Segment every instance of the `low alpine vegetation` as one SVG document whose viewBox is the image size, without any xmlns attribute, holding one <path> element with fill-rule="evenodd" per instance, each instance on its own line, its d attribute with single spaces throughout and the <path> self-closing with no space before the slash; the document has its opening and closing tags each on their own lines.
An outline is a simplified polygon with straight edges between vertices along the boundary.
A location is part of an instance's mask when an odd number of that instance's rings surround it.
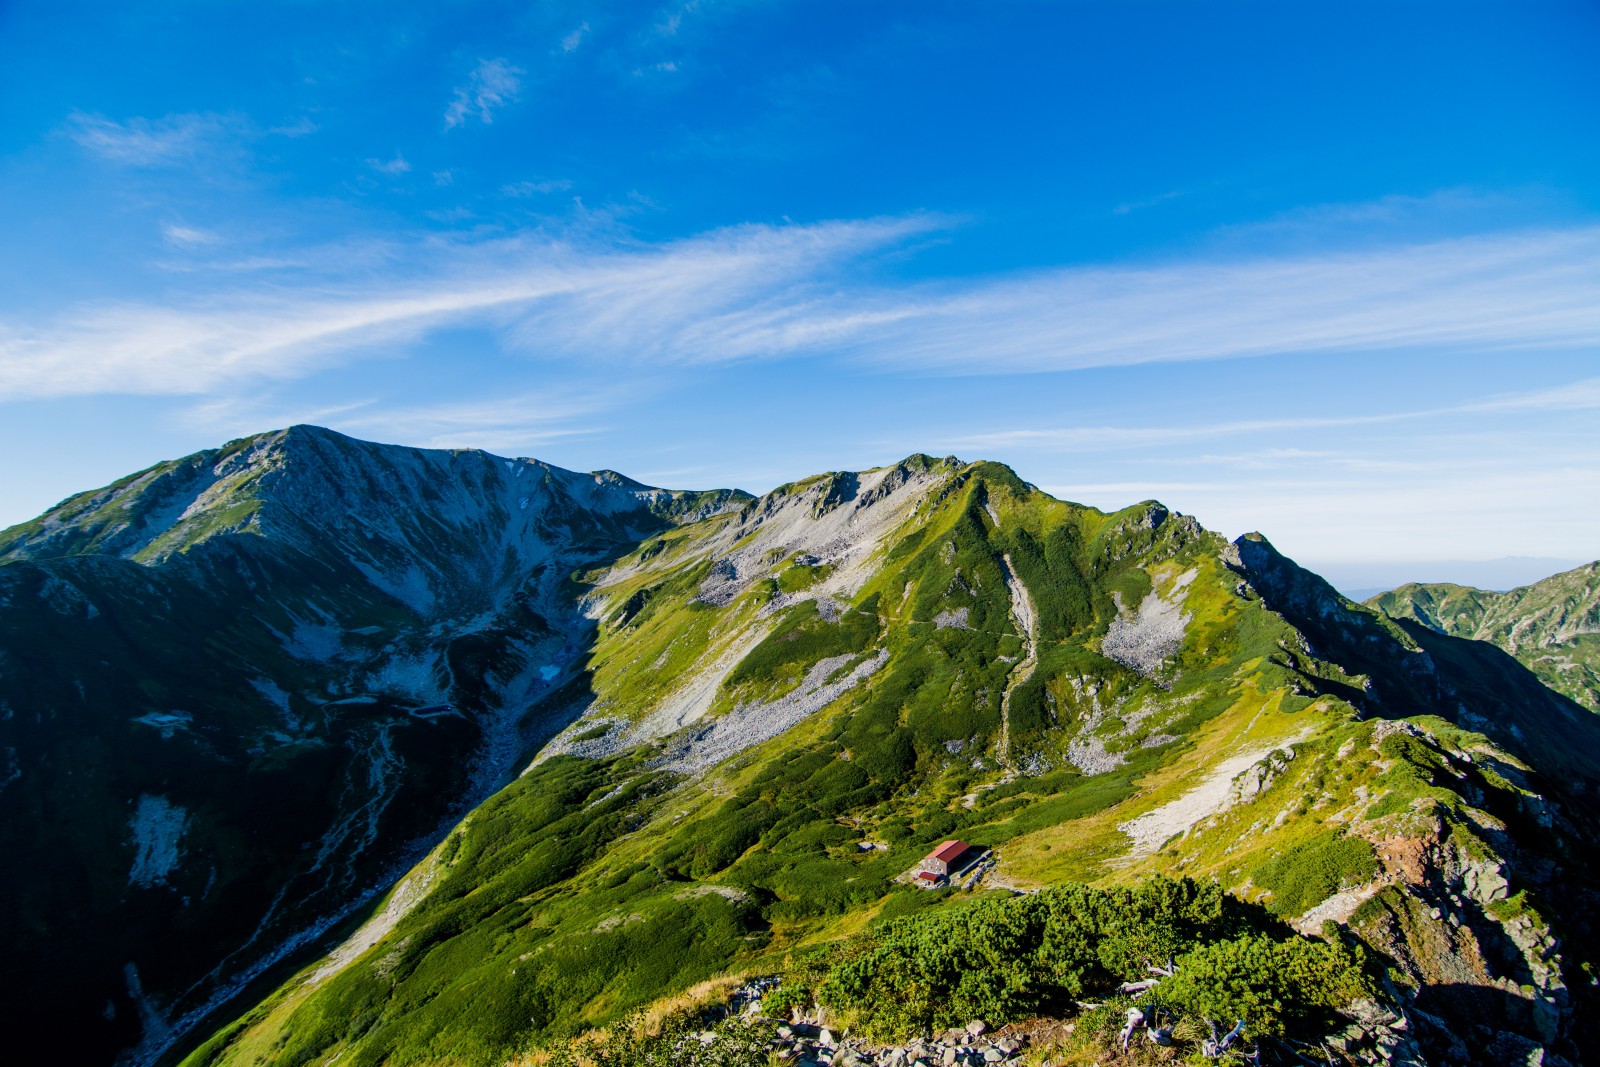
<svg viewBox="0 0 1600 1067">
<path fill-rule="evenodd" d="M 1073 884 L 1055 886 L 1035 894 L 983 896 L 967 904 L 899 918 L 856 940 L 830 946 L 796 964 L 766 1003 L 779 1012 L 814 1003 L 849 1024 L 884 1040 L 959 1026 L 976 1017 L 995 1023 L 1070 1012 L 1083 998 L 1102 997 L 1140 985 L 1141 1002 L 1218 1021 L 1244 1019 L 1247 1033 L 1273 1035 L 1330 1024 L 1337 1009 L 1376 992 L 1364 951 L 1341 940 L 1319 941 L 1297 936 L 1260 908 L 1227 895 L 1217 884 L 1157 877 L 1127 887 L 1103 889 Z"/>
<path fill-rule="evenodd" d="M 1322 941 L 1295 936 L 1262 908 L 1225 894 L 1217 884 L 1157 877 L 1115 890 L 1065 883 L 1032 895 L 994 895 L 891 920 L 869 933 L 824 946 L 786 963 L 781 978 L 757 980 L 736 990 L 729 1004 L 636 1015 L 607 1029 L 558 1043 L 534 1059 L 560 1067 L 652 1067 L 663 1066 L 754 1067 L 791 1060 L 848 1064 L 983 1063 L 1176 1062 L 1231 1062 L 1243 1055 L 1258 1062 L 1296 1062 L 1294 1047 L 1341 1041 L 1342 1015 L 1380 1014 L 1371 964 L 1363 950 L 1338 938 Z"/>
</svg>

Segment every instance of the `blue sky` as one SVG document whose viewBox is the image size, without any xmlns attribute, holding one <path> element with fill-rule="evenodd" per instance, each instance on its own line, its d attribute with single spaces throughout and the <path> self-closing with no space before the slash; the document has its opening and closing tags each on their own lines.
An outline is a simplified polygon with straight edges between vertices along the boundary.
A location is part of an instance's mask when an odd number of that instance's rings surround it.
<svg viewBox="0 0 1600 1067">
<path fill-rule="evenodd" d="M 307 420 L 373 439 L 537 456 L 571 468 L 610 467 L 663 486 L 765 488 L 811 472 L 882 464 L 914 451 L 1002 460 L 1056 495 L 1110 508 L 1153 496 L 1231 535 L 1253 528 L 1353 586 L 1399 562 L 1423 578 L 1474 578 L 1469 562 L 1513 555 L 1580 561 L 1600 554 L 1600 10 L 1590 3 L 1172 4 L 1105 3 L 103 4 L 0 3 L 0 524 L 24 520 L 73 491 L 238 435 Z"/>
</svg>

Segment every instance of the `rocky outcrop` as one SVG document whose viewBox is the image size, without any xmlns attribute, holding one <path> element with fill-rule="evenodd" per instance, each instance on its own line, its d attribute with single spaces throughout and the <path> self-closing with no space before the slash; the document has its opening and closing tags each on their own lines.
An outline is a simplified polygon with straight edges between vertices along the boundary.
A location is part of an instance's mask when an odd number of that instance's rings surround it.
<svg viewBox="0 0 1600 1067">
<path fill-rule="evenodd" d="M 1427 1061 L 1416 1039 L 1410 1020 L 1392 1008 L 1372 1000 L 1363 999 L 1352 1004 L 1341 1013 L 1349 1020 L 1347 1025 L 1325 1038 L 1323 1044 L 1354 1063 L 1373 1064 L 1381 1063 L 1395 1067 L 1427 1067 Z"/>
<path fill-rule="evenodd" d="M 1232 803 L 1247 802 L 1265 791 L 1288 767 L 1296 755 L 1293 747 L 1276 749 L 1237 775 L 1232 781 L 1230 789 Z"/>
<path fill-rule="evenodd" d="M 1422 838 L 1386 842 L 1384 860 L 1398 882 L 1357 909 L 1350 924 L 1366 941 L 1384 952 L 1412 984 L 1415 1006 L 1425 1021 L 1424 1038 L 1439 1051 L 1452 1050 L 1466 1038 L 1481 1047 L 1499 1042 L 1536 1047 L 1549 1058 L 1565 1047 L 1571 1020 L 1558 940 L 1532 909 L 1510 901 L 1513 873 L 1505 859 L 1462 846 L 1441 823 L 1437 832 Z M 1460 1061 L 1483 1062 L 1475 1054 Z"/>
</svg>

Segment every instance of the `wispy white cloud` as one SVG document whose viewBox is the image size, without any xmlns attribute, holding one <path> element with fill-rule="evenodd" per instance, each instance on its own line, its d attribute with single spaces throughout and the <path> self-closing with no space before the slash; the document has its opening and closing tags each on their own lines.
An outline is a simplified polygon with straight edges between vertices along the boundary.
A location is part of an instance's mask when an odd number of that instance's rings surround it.
<svg viewBox="0 0 1600 1067">
<path fill-rule="evenodd" d="M 947 286 L 875 306 L 903 312 L 884 328 L 861 332 L 861 355 L 884 364 L 957 374 L 1053 371 L 1100 366 L 1300 353 L 1455 346 L 1475 350 L 1585 345 L 1599 342 L 1600 228 L 1523 232 L 1349 252 L 1113 269 L 1076 268 L 967 286 Z"/>
<path fill-rule="evenodd" d="M 960 374 L 1061 371 L 1100 366 L 1358 350 L 1512 350 L 1600 344 L 1600 228 L 1513 233 L 1359 252 L 1223 262 L 1206 260 L 1112 269 L 1077 268 L 1016 277 L 932 283 L 868 282 L 862 268 L 890 262 L 908 242 L 944 225 L 940 219 L 918 217 L 791 226 L 742 226 L 654 247 L 615 239 L 607 246 L 547 238 L 424 240 L 357 255 L 319 248 L 317 276 L 257 291 L 201 290 L 173 302 L 72 307 L 52 318 L 0 320 L 0 398 L 98 392 L 203 393 L 246 378 L 299 376 L 381 344 L 403 344 L 438 326 L 475 323 L 499 329 L 506 345 L 547 356 L 658 364 L 694 364 L 824 354 L 883 369 Z M 1124 441 L 1168 441 L 1310 427 L 1302 422 L 1242 420 L 1205 429 L 1092 427 L 1019 429 L 972 440 L 985 446 Z M 1573 405 L 1600 385 L 1545 396 L 1486 400 L 1504 406 Z M 1322 421 L 1325 426 L 1416 417 L 1409 413 Z"/>
<path fill-rule="evenodd" d="M 1189 195 L 1188 191 L 1180 189 L 1167 191 L 1142 200 L 1121 203 L 1113 208 L 1114 214 L 1125 215 L 1136 211 L 1158 206 L 1163 203 Z"/>
<path fill-rule="evenodd" d="M 1154 480 L 1090 482 L 1040 486 L 1044 491 L 1060 499 L 1077 501 L 1098 500 L 1108 497 L 1119 502 L 1116 507 L 1146 499 L 1156 499 L 1160 494 L 1223 491 L 1237 487 L 1225 482 L 1181 482 Z"/>
<path fill-rule="evenodd" d="M 481 60 L 471 73 L 466 84 L 457 88 L 444 116 L 446 130 L 463 124 L 475 113 L 484 124 L 492 123 L 493 111 L 518 99 L 522 85 L 521 77 L 526 72 L 501 58 Z"/>
<path fill-rule="evenodd" d="M 1468 187 L 1444 188 L 1421 195 L 1391 194 L 1369 200 L 1302 205 L 1267 218 L 1220 227 L 1213 235 L 1220 243 L 1334 238 L 1347 240 L 1353 235 L 1367 233 L 1393 242 L 1395 232 L 1439 231 L 1439 226 L 1462 233 L 1487 225 L 1500 229 L 1536 214 L 1550 197 L 1542 190 L 1494 191 Z"/>
<path fill-rule="evenodd" d="M 1512 411 L 1562 411 L 1600 409 L 1600 376 L 1574 382 L 1550 389 L 1503 394 L 1470 404 L 1462 405 L 1459 409 L 1467 412 Z"/>
<path fill-rule="evenodd" d="M 334 423 L 351 431 L 422 443 L 432 447 L 474 447 L 494 451 L 513 441 L 519 446 L 595 433 L 595 428 L 588 424 L 595 416 L 614 407 L 616 398 L 605 393 L 545 389 L 536 394 L 470 398 L 430 404 L 384 407 L 340 417 Z"/>
<path fill-rule="evenodd" d="M 424 242 L 408 248 L 324 250 L 315 259 L 323 264 L 345 259 L 350 280 L 341 282 L 325 273 L 301 283 L 200 295 L 181 303 L 80 306 L 47 323 L 0 322 L 0 399 L 97 393 L 205 394 L 248 380 L 297 378 L 382 345 L 403 345 L 435 327 L 474 321 L 509 329 L 509 337 L 542 350 L 617 359 L 692 359 L 702 345 L 712 345 L 711 358 L 728 358 L 717 323 L 780 314 L 828 266 L 898 240 L 929 223 L 914 219 L 785 228 L 742 227 L 660 247 L 590 252 L 564 243 L 520 240 Z M 757 310 L 772 301 L 774 312 Z"/>
<path fill-rule="evenodd" d="M 1291 433 L 1399 423 L 1475 413 L 1600 410 L 1600 378 L 1588 378 L 1549 389 L 1502 394 L 1453 405 L 1378 413 L 1335 416 L 1222 421 L 1184 425 L 1169 424 L 1146 426 L 1089 425 L 1040 428 L 1013 428 L 962 435 L 949 439 L 953 448 L 975 452 L 997 449 L 1040 448 L 1080 451 L 1119 451 L 1256 435 L 1275 437 Z M 1268 454 L 1271 458 L 1288 459 L 1330 458 L 1332 454 L 1323 450 L 1273 448 Z M 1350 459 L 1345 462 L 1370 466 L 1373 461 Z M 1218 457 L 1196 457 L 1203 461 Z"/>
<path fill-rule="evenodd" d="M 585 20 L 580 25 L 561 38 L 561 47 L 564 52 L 570 53 L 578 49 L 590 29 L 590 24 Z"/>
<path fill-rule="evenodd" d="M 304 423 L 326 425 L 341 417 L 370 408 L 379 401 L 373 397 L 335 403 L 297 405 L 278 402 L 275 398 L 262 396 L 252 393 L 215 396 L 188 405 L 176 412 L 176 418 L 184 424 L 217 437 L 227 434 L 243 434 Z"/>
<path fill-rule="evenodd" d="M 398 175 L 410 172 L 412 168 L 411 164 L 402 157 L 398 152 L 392 159 L 386 160 L 375 158 L 368 158 L 366 162 L 374 171 L 389 175 Z"/>
<path fill-rule="evenodd" d="M 90 154 L 109 163 L 136 168 L 203 167 L 242 161 L 253 147 L 270 138 L 298 139 L 319 131 L 319 126 L 309 118 L 273 126 L 263 126 L 239 114 L 201 113 L 178 113 L 155 118 L 134 116 L 119 121 L 97 113 L 73 112 L 65 122 L 61 132 Z"/>
<path fill-rule="evenodd" d="M 884 368 L 926 373 L 991 375 L 1163 362 L 1347 351 L 1445 349 L 1480 351 L 1600 345 L 1600 227 L 1559 231 L 1521 232 L 1344 253 L 1227 261 L 1207 260 L 1115 269 L 1077 268 L 990 280 L 877 286 L 848 281 L 856 260 L 880 246 L 830 245 L 799 276 L 784 272 L 778 285 L 761 284 L 773 276 L 759 270 L 713 306 L 655 301 L 620 294 L 631 315 L 602 315 L 579 299 L 564 306 L 539 309 L 520 333 L 527 343 L 566 349 L 585 344 L 613 354 L 629 351 L 696 363 L 830 350 Z M 793 245 L 803 227 L 752 231 L 749 256 L 756 261 Z M 683 310 L 702 313 L 690 322 Z"/>
<path fill-rule="evenodd" d="M 677 37 L 684 28 L 688 17 L 714 13 L 714 8 L 705 5 L 702 0 L 686 0 L 674 5 L 659 16 L 652 27 L 656 36 L 667 38 Z"/>
<path fill-rule="evenodd" d="M 148 167 L 174 164 L 192 159 L 225 130 L 229 120 L 214 114 L 180 114 L 157 119 L 137 117 L 118 122 L 98 114 L 74 113 L 68 120 L 67 129 L 69 136 L 83 148 L 105 160 L 122 165 Z"/>
<path fill-rule="evenodd" d="M 255 272 L 274 271 L 299 271 L 306 268 L 308 262 L 304 258 L 266 255 L 256 255 L 237 258 L 213 258 L 197 259 L 188 257 L 177 260 L 161 260 L 157 265 L 163 270 L 176 273 L 200 273 L 241 275 Z M 0 335 L 5 332 L 0 325 Z"/>
<path fill-rule="evenodd" d="M 268 128 L 268 133 L 293 139 L 309 135 L 319 131 L 320 127 L 316 122 L 308 117 L 304 117 L 294 122 Z"/>
<path fill-rule="evenodd" d="M 1187 425 L 1128 426 L 1092 425 L 1040 428 L 1011 428 L 958 436 L 952 440 L 953 448 L 975 452 L 997 449 L 1041 448 L 1107 451 L 1170 445 L 1257 434 L 1275 434 L 1388 422 L 1415 417 L 1414 412 L 1395 415 L 1379 415 L 1243 420 Z"/>
<path fill-rule="evenodd" d="M 164 240 L 169 244 L 179 248 L 191 249 L 204 247 L 216 244 L 220 241 L 220 236 L 213 232 L 177 223 L 164 223 L 161 228 Z"/>
<path fill-rule="evenodd" d="M 343 403 L 298 405 L 241 394 L 204 400 L 183 413 L 185 423 L 214 434 L 250 432 L 300 423 L 314 423 L 362 438 L 436 448 L 478 448 L 503 454 L 523 454 L 548 442 L 591 436 L 601 431 L 594 419 L 616 406 L 625 390 L 582 391 L 565 388 L 544 388 L 537 393 L 473 397 L 420 404 L 394 404 L 375 396 Z"/>
<path fill-rule="evenodd" d="M 528 198 L 572 189 L 573 181 L 566 179 L 547 179 L 536 181 L 529 180 L 506 184 L 500 188 L 502 195 L 515 198 Z"/>
</svg>

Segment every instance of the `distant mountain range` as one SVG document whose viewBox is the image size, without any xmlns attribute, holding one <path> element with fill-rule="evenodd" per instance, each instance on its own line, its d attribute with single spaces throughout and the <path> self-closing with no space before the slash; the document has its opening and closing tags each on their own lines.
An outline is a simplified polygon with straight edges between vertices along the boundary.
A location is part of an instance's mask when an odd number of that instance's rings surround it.
<svg viewBox="0 0 1600 1067">
<path fill-rule="evenodd" d="M 1469 585 L 1495 591 L 1505 591 L 1540 581 L 1552 575 L 1579 567 L 1583 561 L 1549 557 L 1508 556 L 1495 559 L 1386 562 L 1311 562 L 1307 565 L 1327 579 L 1345 596 L 1360 602 L 1408 583 Z"/>
<path fill-rule="evenodd" d="M 1523 587 L 1500 593 L 1455 585 L 1410 583 L 1371 599 L 1371 605 L 1391 616 L 1413 620 L 1439 633 L 1491 643 L 1516 657 L 1546 685 L 1595 711 L 1600 711 L 1600 564 L 1592 563 Z"/>
<path fill-rule="evenodd" d="M 72 1045 L 71 1062 L 498 1064 L 731 971 L 799 981 L 796 960 L 819 945 L 855 946 L 893 915 L 943 914 L 976 893 L 1082 882 L 1115 887 L 1155 873 L 1215 880 L 1271 921 L 1364 945 L 1382 965 L 1383 996 L 1411 1019 L 1407 1047 L 1430 1062 L 1578 1061 L 1593 1041 L 1595 790 L 1600 781 L 1595 564 L 1507 593 L 1411 584 L 1359 605 L 1252 534 L 1231 543 L 1151 500 L 1111 514 L 1052 500 L 1001 465 L 916 456 L 877 470 L 820 474 L 766 493 L 662 491 L 609 472 L 579 474 L 529 460 L 368 444 L 313 427 L 293 427 L 164 464 L 73 499 L 0 536 L 0 837 L 15 874 L 0 892 L 0 941 L 9 973 L 29 975 L 0 1006 L 10 1041 L 37 1059 Z M 970 887 L 928 891 L 908 883 L 923 853 L 954 836 L 993 853 Z"/>
</svg>

